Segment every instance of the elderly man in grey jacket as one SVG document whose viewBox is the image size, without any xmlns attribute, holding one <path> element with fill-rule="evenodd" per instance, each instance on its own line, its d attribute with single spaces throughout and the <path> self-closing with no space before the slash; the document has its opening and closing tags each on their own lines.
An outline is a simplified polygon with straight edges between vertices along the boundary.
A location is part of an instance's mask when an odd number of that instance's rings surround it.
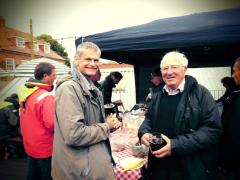
<svg viewBox="0 0 240 180">
<path fill-rule="evenodd" d="M 105 119 L 103 104 L 103 98 L 101 92 L 94 85 L 90 78 L 95 75 L 99 68 L 99 61 L 101 52 L 98 46 L 90 42 L 84 42 L 78 46 L 75 58 L 75 74 L 65 76 L 57 82 L 55 98 L 55 116 L 56 114 L 54 141 L 52 164 L 52 175 L 53 179 L 62 180 L 73 180 L 86 179 L 90 180 L 103 179 L 111 180 L 116 179 L 113 167 L 114 162 L 111 155 L 111 149 L 108 137 L 109 137 L 110 131 L 114 130 L 120 126 L 120 123 L 114 115 L 110 115 Z"/>
</svg>

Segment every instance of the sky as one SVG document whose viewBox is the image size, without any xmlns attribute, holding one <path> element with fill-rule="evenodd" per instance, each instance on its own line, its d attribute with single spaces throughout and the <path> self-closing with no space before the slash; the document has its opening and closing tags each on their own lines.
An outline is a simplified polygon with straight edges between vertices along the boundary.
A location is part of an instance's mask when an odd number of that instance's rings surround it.
<svg viewBox="0 0 240 180">
<path fill-rule="evenodd" d="M 71 59 L 73 58 L 75 51 L 74 39 L 81 36 L 85 36 L 108 31 L 147 23 L 158 19 L 170 17 L 187 15 L 195 13 L 226 9 L 240 7 L 240 0 L 0 0 L 0 16 L 5 17 L 7 26 L 25 32 L 29 32 L 29 20 L 32 19 L 33 23 L 33 30 L 34 36 L 45 34 L 51 35 L 53 38 L 58 40 L 66 49 L 66 51 Z"/>
</svg>

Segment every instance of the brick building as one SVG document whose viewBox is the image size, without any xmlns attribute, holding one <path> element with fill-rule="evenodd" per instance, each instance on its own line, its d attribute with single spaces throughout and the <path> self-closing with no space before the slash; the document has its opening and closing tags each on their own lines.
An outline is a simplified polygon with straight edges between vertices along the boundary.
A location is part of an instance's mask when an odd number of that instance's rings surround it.
<svg viewBox="0 0 240 180">
<path fill-rule="evenodd" d="M 20 64 L 22 60 L 28 60 L 32 59 L 31 56 L 31 48 L 30 33 L 28 33 L 22 32 L 12 28 L 7 27 L 5 24 L 5 18 L 1 16 L 0 17 L 0 67 L 1 69 L 9 72 L 10 71 L 15 70 L 16 67 Z M 34 58 L 40 58 L 44 57 L 58 61 L 64 63 L 64 58 L 60 56 L 55 52 L 50 49 L 50 44 L 42 40 L 37 40 L 34 36 L 33 45 Z"/>
</svg>

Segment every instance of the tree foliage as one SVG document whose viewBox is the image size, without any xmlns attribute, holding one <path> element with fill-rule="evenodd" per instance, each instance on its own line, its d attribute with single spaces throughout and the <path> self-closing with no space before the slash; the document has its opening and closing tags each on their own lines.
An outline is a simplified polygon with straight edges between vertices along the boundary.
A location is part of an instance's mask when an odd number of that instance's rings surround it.
<svg viewBox="0 0 240 180">
<path fill-rule="evenodd" d="M 43 34 L 39 36 L 37 36 L 38 41 L 39 40 L 43 40 L 49 43 L 50 43 L 51 49 L 61 56 L 65 59 L 65 64 L 70 67 L 70 60 L 67 53 L 66 51 L 65 53 L 65 49 L 57 40 L 53 39 L 51 35 Z"/>
</svg>

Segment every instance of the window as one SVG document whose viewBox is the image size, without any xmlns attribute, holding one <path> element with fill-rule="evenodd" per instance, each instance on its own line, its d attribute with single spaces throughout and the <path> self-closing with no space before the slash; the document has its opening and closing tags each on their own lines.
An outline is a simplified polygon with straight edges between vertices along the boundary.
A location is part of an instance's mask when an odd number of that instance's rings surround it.
<svg viewBox="0 0 240 180">
<path fill-rule="evenodd" d="M 46 53 L 50 53 L 50 44 L 48 43 L 46 45 L 45 43 L 44 49 L 45 54 Z"/>
<path fill-rule="evenodd" d="M 11 71 L 15 70 L 15 60 L 11 58 L 7 58 L 5 59 L 6 65 L 6 69 L 7 71 Z"/>
<path fill-rule="evenodd" d="M 25 48 L 25 39 L 20 37 L 16 37 L 16 46 L 21 48 Z"/>
</svg>

